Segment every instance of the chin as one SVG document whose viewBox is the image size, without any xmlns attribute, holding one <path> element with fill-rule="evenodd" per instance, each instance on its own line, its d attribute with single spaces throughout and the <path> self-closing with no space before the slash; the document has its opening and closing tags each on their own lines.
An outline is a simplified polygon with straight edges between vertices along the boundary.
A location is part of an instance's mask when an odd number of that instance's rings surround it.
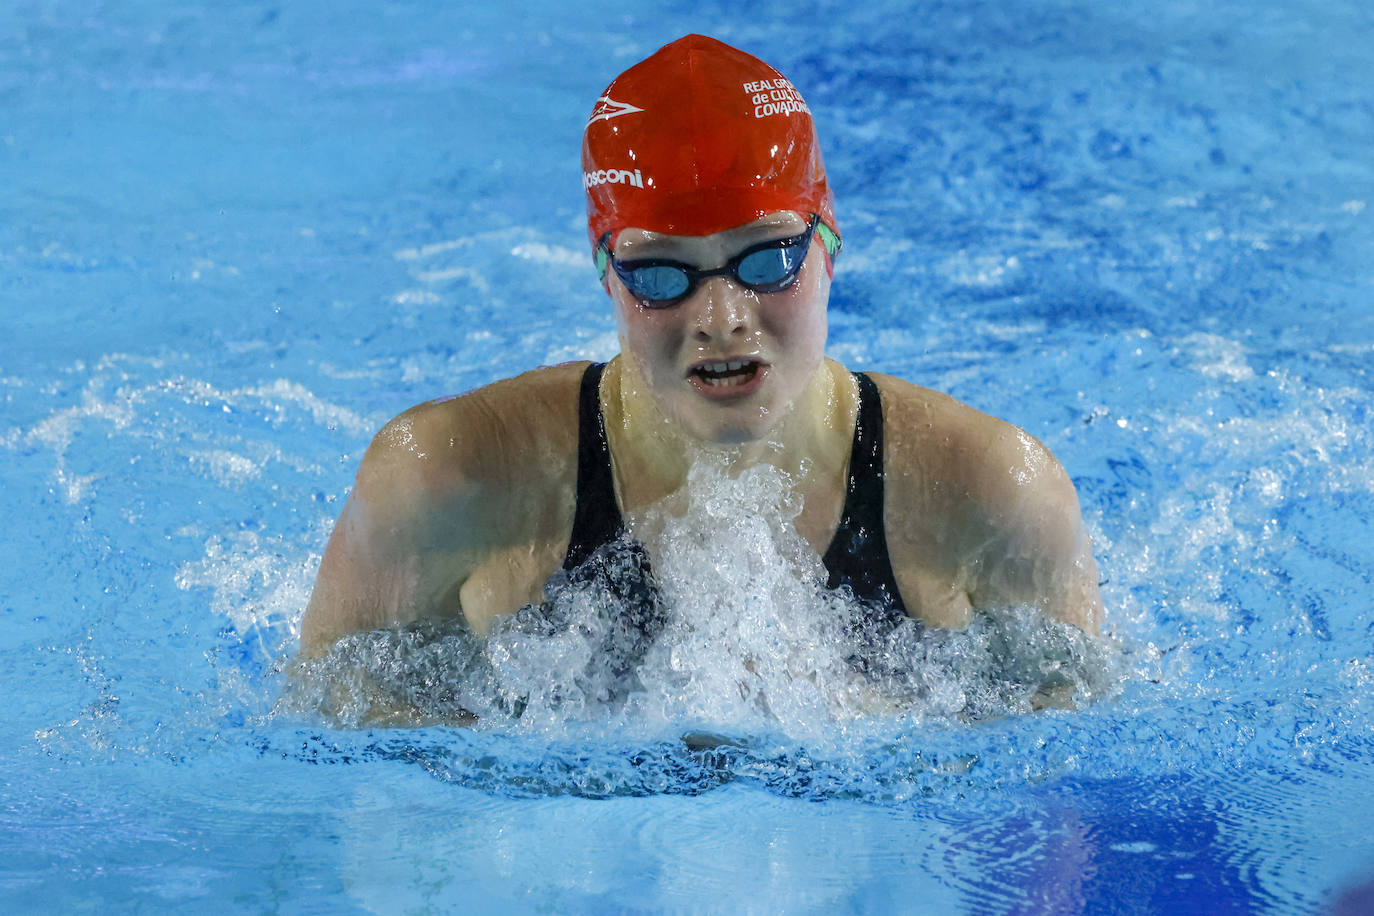
<svg viewBox="0 0 1374 916">
<path fill-rule="evenodd" d="M 704 445 L 727 447 L 743 445 L 765 439 L 770 435 L 776 425 L 766 408 L 752 408 L 750 416 L 711 418 L 696 417 L 683 422 L 683 428 L 694 438 Z"/>
<path fill-rule="evenodd" d="M 762 439 L 765 434 L 748 429 L 736 428 L 730 428 L 716 431 L 713 435 L 709 436 L 698 437 L 703 444 L 708 446 L 731 447 L 743 445 Z"/>
</svg>

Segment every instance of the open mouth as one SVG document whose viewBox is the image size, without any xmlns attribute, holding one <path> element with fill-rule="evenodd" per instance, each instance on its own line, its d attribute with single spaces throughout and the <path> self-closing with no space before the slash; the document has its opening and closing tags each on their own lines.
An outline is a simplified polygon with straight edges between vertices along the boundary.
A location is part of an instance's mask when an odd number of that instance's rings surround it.
<svg viewBox="0 0 1374 916">
<path fill-rule="evenodd" d="M 757 378 L 762 368 L 762 364 L 755 360 L 742 359 L 736 360 L 704 362 L 693 367 L 688 374 L 706 386 L 712 388 L 734 388 L 746 386 Z"/>
</svg>

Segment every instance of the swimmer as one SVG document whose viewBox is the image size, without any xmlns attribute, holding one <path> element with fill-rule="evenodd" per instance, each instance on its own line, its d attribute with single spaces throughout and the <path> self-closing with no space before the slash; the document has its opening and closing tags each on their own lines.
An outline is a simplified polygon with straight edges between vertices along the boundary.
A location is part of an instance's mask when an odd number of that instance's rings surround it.
<svg viewBox="0 0 1374 916">
<path fill-rule="evenodd" d="M 1094 634 L 1104 617 L 1095 565 L 1072 482 L 1047 448 L 1027 432 L 934 391 L 879 373 L 854 373 L 825 356 L 828 295 L 841 238 L 812 117 L 798 90 L 772 66 L 716 40 L 689 34 L 619 75 L 596 102 L 584 133 L 582 158 L 592 256 L 616 314 L 621 352 L 604 365 L 580 363 L 540 368 L 462 395 L 419 405 L 386 424 L 368 449 L 326 550 L 302 625 L 302 652 L 317 657 L 346 634 L 434 618 L 457 618 L 482 637 L 500 617 L 541 602 L 550 579 L 588 564 L 623 535 L 625 521 L 683 491 L 695 456 L 715 455 L 735 473 L 765 462 L 794 478 L 802 502 L 796 530 L 824 560 L 830 588 L 847 588 L 877 615 L 909 615 L 929 627 L 962 628 L 980 611 L 1027 603 Z M 652 556 L 641 556 L 645 577 L 652 578 Z"/>
</svg>

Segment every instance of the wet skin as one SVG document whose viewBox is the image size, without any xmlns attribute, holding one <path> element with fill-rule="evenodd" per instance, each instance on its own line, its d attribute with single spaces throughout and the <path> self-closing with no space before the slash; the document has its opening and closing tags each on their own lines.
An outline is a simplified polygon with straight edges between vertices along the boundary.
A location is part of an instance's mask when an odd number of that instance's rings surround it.
<svg viewBox="0 0 1374 916">
<path fill-rule="evenodd" d="M 460 615 L 475 632 L 484 635 L 495 617 L 541 599 L 544 583 L 562 564 L 571 528 L 576 477 L 578 387 L 585 362 L 539 369 L 459 396 L 417 406 L 389 423 L 372 442 L 326 551 L 302 627 L 302 651 L 318 655 L 343 634 L 433 616 Z M 692 461 L 708 453 L 737 471 L 763 461 L 794 474 L 803 502 L 797 530 L 821 554 L 839 522 L 857 402 L 856 389 L 847 369 L 824 357 L 829 280 L 821 241 L 816 238 L 794 285 L 775 293 L 755 293 L 724 276 L 709 277 L 672 308 L 645 308 L 609 270 L 606 285 L 615 307 L 622 351 L 607 367 L 600 390 L 619 505 L 628 517 L 682 490 Z M 882 393 L 885 426 L 886 526 L 893 567 L 908 612 L 932 626 L 963 626 L 975 610 L 1028 602 L 1092 632 L 1102 615 L 1096 572 L 1073 486 L 1056 460 L 1033 436 L 943 395 L 888 376 L 872 374 Z M 797 235 L 806 226 L 802 215 L 784 212 L 709 237 L 678 237 L 625 229 L 614 241 L 620 259 L 659 257 L 713 269 L 753 243 Z"/>
<path fill-rule="evenodd" d="M 823 358 L 826 339 L 829 282 L 820 239 L 813 238 L 799 277 L 788 288 L 774 293 L 757 293 L 724 276 L 708 277 L 684 300 L 665 308 L 647 308 L 611 273 L 609 286 L 624 350 L 660 414 L 689 438 L 712 445 L 742 445 L 766 440 L 810 386 Z M 618 234 L 614 252 L 619 259 L 666 258 L 703 267 L 719 265 L 752 244 L 801 234 L 807 223 L 796 213 L 780 213 L 735 229 L 705 237 L 672 237 L 631 229 Z"/>
</svg>

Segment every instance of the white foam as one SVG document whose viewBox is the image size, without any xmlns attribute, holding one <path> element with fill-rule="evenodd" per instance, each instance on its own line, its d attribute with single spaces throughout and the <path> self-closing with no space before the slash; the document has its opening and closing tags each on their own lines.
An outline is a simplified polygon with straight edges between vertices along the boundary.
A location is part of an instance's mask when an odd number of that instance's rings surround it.
<svg viewBox="0 0 1374 916">
<path fill-rule="evenodd" d="M 312 709 L 339 723 L 461 720 L 465 709 L 485 725 L 566 738 L 570 729 L 612 732 L 759 734 L 777 732 L 822 741 L 861 722 L 900 716 L 977 718 L 1029 711 L 1043 688 L 1089 700 L 1112 690 L 1118 676 L 1107 651 L 1071 626 L 1050 621 L 1027 607 L 978 618 L 966 631 L 923 631 L 910 620 L 893 628 L 863 622 L 865 609 L 824 588 L 825 567 L 792 525 L 802 507 L 790 478 L 772 467 L 756 467 L 733 479 L 713 463 L 699 462 L 683 496 L 630 521 L 632 534 L 647 547 L 659 596 L 655 637 L 647 641 L 610 594 L 634 583 L 634 552 L 611 554 L 602 577 L 554 586 L 546 606 L 500 621 L 484 644 L 457 625 L 432 624 L 346 637 L 325 660 L 301 663 L 281 710 L 295 714 Z"/>
<path fill-rule="evenodd" d="M 441 301 L 441 297 L 429 290 L 423 289 L 408 289 L 395 294 L 392 298 L 393 303 L 400 305 L 424 305 L 435 304 Z"/>
<path fill-rule="evenodd" d="M 943 262 L 942 270 L 951 282 L 966 287 L 996 287 L 1005 285 L 1019 274 L 1021 269 L 1021 261 L 1015 256 L 1003 257 L 999 255 L 972 255 L 962 251 Z"/>
<path fill-rule="evenodd" d="M 574 268 L 580 270 L 590 268 L 591 258 L 569 248 L 536 242 L 517 245 L 510 250 L 513 256 L 547 265 Z"/>
<path fill-rule="evenodd" d="M 229 620 L 240 634 L 256 633 L 270 643 L 264 647 L 271 657 L 293 648 L 298 632 L 300 615 L 308 599 L 319 557 L 284 544 L 279 538 L 268 538 L 253 532 L 238 532 L 232 535 L 214 535 L 205 542 L 205 555 L 200 560 L 183 564 L 175 576 L 176 587 L 184 590 L 205 589 L 210 592 L 210 611 Z"/>
<path fill-rule="evenodd" d="M 1254 377 L 1255 373 L 1247 362 L 1248 350 L 1239 342 L 1219 335 L 1199 332 L 1186 336 L 1179 341 L 1179 349 L 1192 357 L 1194 369 L 1209 377 L 1223 379 L 1233 382 L 1245 381 Z"/>
<path fill-rule="evenodd" d="M 484 293 L 489 290 L 489 286 L 484 276 L 476 269 L 461 266 L 424 271 L 420 271 L 415 274 L 416 278 L 422 282 L 429 283 L 445 283 L 456 280 L 466 280 L 472 284 L 474 288 Z"/>
<path fill-rule="evenodd" d="M 347 409 L 320 398 L 300 383 L 283 379 L 252 386 L 222 388 L 202 379 L 167 373 L 168 359 L 135 357 L 117 353 L 103 356 L 92 367 L 80 362 L 68 370 L 69 375 L 85 376 L 75 405 L 57 408 L 29 427 L 7 430 L 0 443 L 9 448 L 42 446 L 53 454 L 52 487 L 69 505 L 92 501 L 101 482 L 115 473 L 109 460 L 100 460 L 116 447 L 130 464 L 153 458 L 184 460 L 224 486 L 238 486 L 260 477 L 273 460 L 300 472 L 319 473 L 319 466 L 282 451 L 271 438 L 255 442 L 243 436 L 222 433 L 206 426 L 200 413 L 208 408 L 225 414 L 249 412 L 261 415 L 275 426 L 300 421 L 302 413 L 312 424 L 361 436 L 370 434 L 376 424 Z"/>
<path fill-rule="evenodd" d="M 455 250 L 472 245 L 476 239 L 470 238 L 462 238 L 433 243 L 415 248 L 408 248 L 399 250 L 394 253 L 394 257 L 399 260 L 417 260 L 431 257 L 436 254 L 440 254 Z"/>
<path fill-rule="evenodd" d="M 259 477 L 263 469 L 259 463 L 245 456 L 226 449 L 212 449 L 189 453 L 188 458 L 192 464 L 208 473 L 218 482 L 224 485 L 238 485 Z"/>
</svg>

